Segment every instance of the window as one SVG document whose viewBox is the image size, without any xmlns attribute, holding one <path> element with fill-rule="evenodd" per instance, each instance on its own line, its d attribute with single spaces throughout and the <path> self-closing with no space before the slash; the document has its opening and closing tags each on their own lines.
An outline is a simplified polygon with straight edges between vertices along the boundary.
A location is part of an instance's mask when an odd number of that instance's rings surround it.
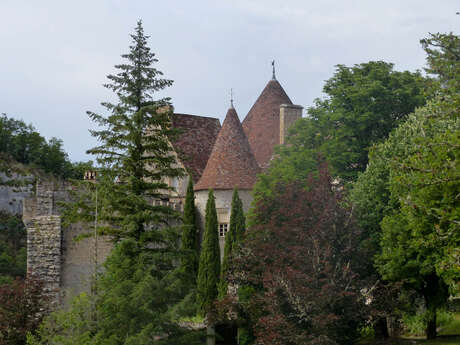
<svg viewBox="0 0 460 345">
<path fill-rule="evenodd" d="M 219 226 L 219 236 L 221 237 L 225 237 L 226 234 L 228 230 L 228 224 L 226 223 L 220 223 Z"/>
<path fill-rule="evenodd" d="M 177 190 L 178 186 L 178 182 L 179 182 L 177 177 L 174 177 L 170 178 L 170 187 L 174 188 L 175 192 Z"/>
</svg>

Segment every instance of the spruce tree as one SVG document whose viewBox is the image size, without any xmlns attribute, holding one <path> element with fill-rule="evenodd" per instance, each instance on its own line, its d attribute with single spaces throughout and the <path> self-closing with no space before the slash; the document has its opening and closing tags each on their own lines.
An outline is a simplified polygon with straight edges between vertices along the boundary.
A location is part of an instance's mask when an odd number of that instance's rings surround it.
<svg viewBox="0 0 460 345">
<path fill-rule="evenodd" d="M 232 200 L 230 222 L 229 230 L 226 235 L 225 241 L 224 254 L 223 260 L 221 268 L 221 274 L 219 288 L 219 297 L 222 298 L 226 295 L 228 287 L 228 282 L 226 278 L 227 273 L 229 268 L 229 259 L 231 254 L 236 248 L 236 247 L 241 240 L 245 231 L 245 219 L 242 202 L 239 197 L 237 189 L 234 189 Z"/>
<path fill-rule="evenodd" d="M 185 199 L 183 221 L 183 228 L 181 242 L 181 248 L 185 255 L 182 259 L 182 268 L 185 274 L 190 277 L 195 281 L 198 271 L 198 233 L 196 223 L 196 215 L 194 201 L 194 197 L 193 182 L 190 176 Z"/>
<path fill-rule="evenodd" d="M 147 45 L 148 37 L 144 33 L 141 21 L 139 21 L 133 35 L 129 53 L 121 56 L 127 62 L 115 66 L 119 73 L 107 76 L 110 82 L 103 86 L 115 92 L 118 98 L 118 103 L 103 102 L 102 105 L 111 113 L 108 117 L 88 111 L 89 117 L 104 129 L 91 131 L 92 136 L 98 139 L 100 145 L 88 150 L 88 153 L 96 155 L 100 167 L 99 171 L 101 176 L 98 185 L 103 208 L 99 215 L 100 220 L 110 225 L 102 229 L 118 240 L 124 238 L 132 238 L 136 241 L 149 242 L 162 242 L 161 238 L 148 229 L 161 227 L 171 219 L 172 209 L 163 205 L 157 205 L 151 201 L 162 197 L 169 188 L 165 182 L 167 177 L 180 177 L 183 173 L 182 168 L 176 168 L 176 160 L 169 140 L 175 132 L 171 127 L 172 107 L 168 98 L 153 100 L 153 94 L 171 85 L 171 80 L 161 78 L 163 73 L 152 66 L 158 61 Z"/>
<path fill-rule="evenodd" d="M 199 307 L 202 315 L 205 315 L 218 295 L 218 289 L 220 270 L 220 255 L 218 233 L 218 228 L 217 215 L 214 195 L 212 190 L 210 190 L 206 207 L 205 222 L 205 230 L 201 250 L 199 266 L 197 286 Z"/>
</svg>

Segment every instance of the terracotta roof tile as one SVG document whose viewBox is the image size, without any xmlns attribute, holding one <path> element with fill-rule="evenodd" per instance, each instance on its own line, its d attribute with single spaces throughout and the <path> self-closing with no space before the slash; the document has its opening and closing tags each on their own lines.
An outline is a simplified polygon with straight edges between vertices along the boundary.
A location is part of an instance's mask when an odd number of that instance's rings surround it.
<svg viewBox="0 0 460 345">
<path fill-rule="evenodd" d="M 274 146 L 279 144 L 280 140 L 279 136 L 280 132 L 280 104 L 293 104 L 280 84 L 276 79 L 272 79 L 268 83 L 248 113 L 242 124 L 243 128 L 255 157 L 259 165 L 263 168 L 267 167 L 272 156 Z"/>
<path fill-rule="evenodd" d="M 204 170 L 221 127 L 218 119 L 214 118 L 175 113 L 173 117 L 173 127 L 178 128 L 181 132 L 177 138 L 173 143 L 174 148 L 178 154 L 179 158 L 187 170 L 191 173 L 194 184 L 198 181 Z"/>
<path fill-rule="evenodd" d="M 195 190 L 216 189 L 231 189 L 235 188 L 242 189 L 252 189 L 256 180 L 256 176 L 260 169 L 253 155 L 237 114 L 234 108 L 230 108 L 227 113 L 208 162 L 200 180 L 195 186 Z"/>
</svg>

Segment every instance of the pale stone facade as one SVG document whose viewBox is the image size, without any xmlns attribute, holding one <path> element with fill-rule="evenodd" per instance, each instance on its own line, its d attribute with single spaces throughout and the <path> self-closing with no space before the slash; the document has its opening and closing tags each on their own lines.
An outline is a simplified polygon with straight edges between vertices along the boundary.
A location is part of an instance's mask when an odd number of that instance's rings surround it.
<svg viewBox="0 0 460 345">
<path fill-rule="evenodd" d="M 231 206 L 233 190 L 214 190 L 214 194 L 216 202 L 216 209 L 219 224 L 229 224 L 230 222 Z M 206 205 L 208 198 L 208 191 L 203 190 L 195 192 L 195 205 L 199 216 L 198 219 L 200 228 L 204 230 L 205 214 Z M 248 190 L 239 190 L 238 193 L 243 205 L 243 209 L 245 213 L 249 210 L 252 200 L 252 193 Z M 219 231 L 219 243 L 221 259 L 223 259 L 225 242 L 225 237 Z"/>
</svg>

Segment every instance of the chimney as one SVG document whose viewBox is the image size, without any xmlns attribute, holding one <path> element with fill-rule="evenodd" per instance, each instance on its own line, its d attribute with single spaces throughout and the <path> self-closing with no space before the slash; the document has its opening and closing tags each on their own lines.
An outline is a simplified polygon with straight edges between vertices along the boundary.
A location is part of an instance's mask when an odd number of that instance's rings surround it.
<svg viewBox="0 0 460 345">
<path fill-rule="evenodd" d="M 280 144 L 284 144 L 289 129 L 296 120 L 302 118 L 302 113 L 303 107 L 299 105 L 287 104 L 280 104 Z"/>
</svg>

